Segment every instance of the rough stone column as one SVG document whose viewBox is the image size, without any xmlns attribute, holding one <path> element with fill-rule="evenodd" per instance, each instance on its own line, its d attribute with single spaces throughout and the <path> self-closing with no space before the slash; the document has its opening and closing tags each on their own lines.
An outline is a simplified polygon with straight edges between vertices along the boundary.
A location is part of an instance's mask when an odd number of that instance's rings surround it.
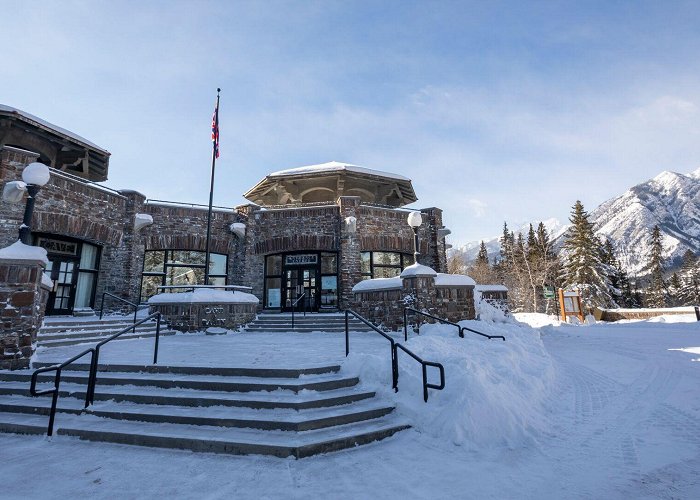
<svg viewBox="0 0 700 500">
<path fill-rule="evenodd" d="M 110 276 L 105 284 L 103 281 L 102 287 L 98 287 L 98 295 L 96 295 L 96 307 L 98 307 L 102 292 L 106 291 L 117 295 L 132 302 L 137 302 L 139 298 L 141 277 L 145 247 L 141 237 L 135 230 L 135 214 L 144 212 L 144 205 L 146 198 L 143 194 L 132 190 L 119 190 L 120 194 L 127 198 L 125 210 L 123 216 L 123 231 L 120 244 L 115 248 L 106 248 L 104 253 L 111 254 L 107 256 L 120 264 L 113 268 L 120 274 Z M 105 308 L 109 304 L 109 310 L 119 310 L 123 312 L 133 312 L 131 307 L 113 300 L 105 302 Z"/>
<path fill-rule="evenodd" d="M 421 248 L 425 249 L 427 244 L 427 251 L 425 255 L 421 255 L 420 263 L 428 266 L 441 273 L 447 273 L 447 264 L 445 243 L 444 239 L 438 239 L 438 229 L 443 229 L 442 210 L 434 207 L 421 209 L 424 218 L 424 222 L 419 231 L 419 237 L 426 242 L 421 244 Z"/>
<path fill-rule="evenodd" d="M 339 276 L 338 290 L 339 296 L 339 309 L 345 309 L 350 307 L 353 299 L 352 287 L 361 280 L 360 242 L 357 231 L 357 211 L 361 202 L 361 198 L 357 196 L 340 196 L 337 201 L 339 208 L 340 240 L 340 250 L 338 266 Z M 352 222 L 354 217 L 354 225 Z"/>
<path fill-rule="evenodd" d="M 43 273 L 46 263 L 40 260 L 0 259 L 0 369 L 20 369 L 29 367 L 30 359 L 33 354 L 38 331 L 43 322 L 46 303 L 50 289 L 48 283 L 42 284 Z"/>
<path fill-rule="evenodd" d="M 241 222 L 246 223 L 246 235 L 244 240 L 239 247 L 240 260 L 234 264 L 233 273 L 238 278 L 235 284 L 239 284 L 253 287 L 252 294 L 259 298 L 259 309 L 264 302 L 264 255 L 257 254 L 255 248 L 255 243 L 259 238 L 258 218 L 255 217 L 255 212 L 260 210 L 259 206 L 255 204 L 247 204 L 235 207 L 235 210 Z"/>
</svg>

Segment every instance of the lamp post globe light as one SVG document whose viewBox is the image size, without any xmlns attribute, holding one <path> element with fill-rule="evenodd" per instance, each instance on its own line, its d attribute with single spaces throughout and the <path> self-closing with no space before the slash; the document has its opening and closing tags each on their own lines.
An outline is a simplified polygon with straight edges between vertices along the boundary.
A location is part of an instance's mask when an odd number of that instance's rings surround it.
<svg viewBox="0 0 700 500">
<path fill-rule="evenodd" d="M 418 229 L 422 223 L 422 217 L 421 213 L 417 211 L 413 211 L 408 214 L 407 222 L 412 229 L 414 233 L 414 258 L 416 265 L 418 262 L 418 257 L 419 253 L 418 248 Z"/>
<path fill-rule="evenodd" d="M 34 162 L 25 167 L 22 173 L 22 180 L 26 183 L 28 195 L 22 224 L 19 231 L 19 238 L 21 242 L 27 245 L 31 245 L 31 222 L 34 208 L 35 198 L 39 191 L 50 179 L 50 172 L 48 166 L 38 162 Z"/>
</svg>

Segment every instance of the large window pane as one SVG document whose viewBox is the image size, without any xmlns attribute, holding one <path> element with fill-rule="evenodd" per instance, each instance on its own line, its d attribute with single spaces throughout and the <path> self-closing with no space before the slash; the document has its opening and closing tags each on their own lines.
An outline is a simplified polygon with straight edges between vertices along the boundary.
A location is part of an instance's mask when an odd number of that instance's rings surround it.
<svg viewBox="0 0 700 500">
<path fill-rule="evenodd" d="M 166 273 L 166 285 L 190 285 L 203 284 L 204 276 L 204 270 L 200 268 L 196 268 L 183 266 L 168 266 Z"/>
<path fill-rule="evenodd" d="M 380 267 L 374 266 L 374 273 L 373 278 L 388 278 L 392 277 L 399 276 L 401 272 L 401 269 L 396 267 Z"/>
<path fill-rule="evenodd" d="M 163 272 L 163 268 L 165 255 L 164 256 L 165 252 L 161 251 L 146 251 L 144 261 L 144 272 Z"/>
<path fill-rule="evenodd" d="M 210 259 L 209 274 L 216 275 L 226 275 L 227 256 L 222 254 L 214 254 L 210 253 Z"/>
<path fill-rule="evenodd" d="M 266 278 L 266 307 L 271 308 L 277 308 L 281 306 L 281 278 Z"/>
<path fill-rule="evenodd" d="M 79 266 L 81 270 L 97 270 L 98 247 L 83 242 L 81 257 Z"/>
<path fill-rule="evenodd" d="M 74 305 L 75 308 L 91 307 L 91 301 L 92 299 L 96 274 L 92 273 L 80 272 L 78 275 L 76 294 Z"/>
<path fill-rule="evenodd" d="M 168 251 L 168 259 L 169 263 L 176 264 L 189 264 L 204 265 L 206 256 L 205 252 L 198 251 L 178 250 L 173 251 Z"/>
<path fill-rule="evenodd" d="M 163 276 L 143 276 L 142 280 L 141 299 L 143 301 L 147 301 L 148 298 L 160 292 L 157 287 L 162 285 Z"/>
<path fill-rule="evenodd" d="M 371 252 L 361 252 L 361 271 L 363 274 L 367 274 L 371 273 L 370 260 Z"/>
<path fill-rule="evenodd" d="M 400 259 L 400 254 L 392 252 L 373 252 L 373 265 L 397 265 L 397 266 L 401 264 Z"/>
<path fill-rule="evenodd" d="M 414 264 L 415 263 L 415 259 L 413 254 L 403 254 L 403 267 L 407 267 Z"/>
<path fill-rule="evenodd" d="M 337 255 L 334 253 L 321 253 L 321 274 L 337 274 Z"/>
<path fill-rule="evenodd" d="M 281 275 L 282 271 L 282 255 L 271 255 L 266 258 L 266 275 L 271 276 Z"/>
</svg>

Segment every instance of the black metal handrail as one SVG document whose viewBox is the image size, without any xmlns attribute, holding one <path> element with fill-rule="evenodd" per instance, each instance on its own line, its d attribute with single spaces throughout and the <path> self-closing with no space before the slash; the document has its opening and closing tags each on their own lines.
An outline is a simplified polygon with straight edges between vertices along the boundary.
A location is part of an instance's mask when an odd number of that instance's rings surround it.
<svg viewBox="0 0 700 500">
<path fill-rule="evenodd" d="M 397 342 L 394 346 L 394 349 L 396 353 L 397 362 L 396 383 L 398 389 L 398 349 L 402 350 L 421 364 L 422 370 L 422 378 L 424 401 L 428 402 L 428 388 L 432 388 L 438 390 L 444 389 L 445 385 L 445 374 L 443 365 L 436 362 L 425 361 L 401 344 Z M 427 367 L 430 366 L 438 368 L 440 372 L 440 384 L 438 385 L 428 383 L 427 378 Z"/>
<path fill-rule="evenodd" d="M 294 329 L 295 317 L 295 312 L 298 302 L 303 299 L 306 295 L 307 291 L 303 291 L 305 292 L 295 300 L 292 305 L 292 318 L 291 325 L 292 329 Z M 305 302 L 304 307 L 304 318 L 306 315 L 306 313 L 308 306 Z"/>
<path fill-rule="evenodd" d="M 396 341 L 376 326 L 354 311 L 347 308 L 345 311 L 345 329 L 346 351 L 346 358 L 349 354 L 349 315 L 351 314 L 363 323 L 371 328 L 374 332 L 378 333 L 390 342 L 391 346 L 392 380 L 392 387 L 396 393 L 398 390 L 399 367 L 398 363 L 398 349 L 402 350 L 420 363 L 422 368 L 424 401 L 428 402 L 428 388 L 440 390 L 444 389 L 445 385 L 445 374 L 443 365 L 437 362 L 425 361 L 407 348 Z M 427 380 L 427 366 L 437 367 L 440 372 L 440 384 L 430 384 Z"/>
<path fill-rule="evenodd" d="M 138 308 L 138 304 L 132 302 L 109 292 L 103 292 L 102 297 L 100 311 L 100 316 L 99 314 L 100 321 L 103 317 L 105 296 L 109 296 L 127 304 L 134 307 L 134 314 L 133 321 L 134 325 L 135 325 L 137 316 Z M 133 327 L 134 331 L 135 333 L 135 326 Z"/>
<path fill-rule="evenodd" d="M 418 310 L 408 307 L 404 309 L 404 332 L 405 338 L 407 341 L 408 311 L 431 318 L 445 324 L 449 324 L 458 328 L 458 333 L 461 338 L 464 338 L 464 329 L 490 339 L 500 338 L 504 341 L 506 340 L 504 336 L 498 335 L 489 335 L 470 328 L 461 326 L 458 324 Z"/>
<path fill-rule="evenodd" d="M 100 348 L 105 344 L 128 332 L 141 324 L 156 317 L 156 332 L 154 350 L 154 356 L 153 365 L 157 364 L 161 318 L 161 313 L 156 312 L 143 319 L 131 326 L 126 328 L 78 354 L 63 363 L 37 369 L 32 373 L 30 388 L 30 394 L 35 397 L 47 394 L 52 394 L 52 403 L 50 411 L 47 435 L 50 436 L 53 434 L 53 429 L 61 379 L 61 371 L 67 366 L 80 359 L 89 353 L 91 354 L 90 369 L 88 377 L 88 385 L 86 389 L 85 404 L 84 408 L 88 408 L 94 401 L 95 389 Z M 36 386 L 38 379 L 38 375 L 50 371 L 55 371 L 54 384 L 53 388 L 37 391 Z"/>
</svg>

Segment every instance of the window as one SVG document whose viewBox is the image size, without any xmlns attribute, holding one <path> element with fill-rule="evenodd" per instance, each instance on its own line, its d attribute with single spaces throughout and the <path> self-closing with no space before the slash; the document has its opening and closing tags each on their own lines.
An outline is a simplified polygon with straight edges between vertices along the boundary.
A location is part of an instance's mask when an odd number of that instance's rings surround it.
<svg viewBox="0 0 700 500">
<path fill-rule="evenodd" d="M 204 284 L 205 266 L 206 253 L 201 251 L 181 250 L 156 250 L 158 251 L 145 251 L 141 290 L 141 302 L 145 301 L 150 297 L 160 292 L 158 286 L 189 285 Z M 227 255 L 210 253 L 209 266 L 209 285 L 226 285 L 227 273 Z"/>
<path fill-rule="evenodd" d="M 414 263 L 414 256 L 410 254 L 403 254 L 396 252 L 361 252 L 361 271 L 362 279 L 379 278 L 388 278 L 398 276 L 404 268 Z"/>
<path fill-rule="evenodd" d="M 82 243 L 82 248 L 78 270 L 79 269 L 74 308 L 83 308 L 92 306 L 95 289 L 95 285 L 99 268 L 99 248 L 93 245 L 86 243 Z"/>
</svg>

